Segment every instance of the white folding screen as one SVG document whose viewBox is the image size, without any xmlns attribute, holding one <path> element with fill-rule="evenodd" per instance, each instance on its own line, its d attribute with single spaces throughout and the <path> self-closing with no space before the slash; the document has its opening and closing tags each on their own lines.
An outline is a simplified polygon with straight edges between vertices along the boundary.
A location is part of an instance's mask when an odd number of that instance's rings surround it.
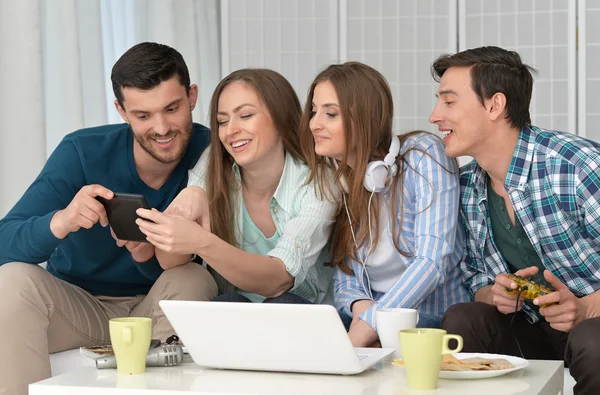
<svg viewBox="0 0 600 395">
<path fill-rule="evenodd" d="M 221 5 L 222 59 L 222 72 L 224 76 L 237 69 L 249 67 L 263 67 L 275 70 L 283 74 L 290 82 L 296 90 L 302 103 L 305 101 L 309 85 L 319 71 L 329 64 L 338 62 L 338 0 L 222 0 Z"/>
<path fill-rule="evenodd" d="M 600 0 L 579 0 L 578 5 L 579 38 L 578 63 L 578 77 L 579 81 L 578 100 L 578 110 L 579 134 L 586 137 L 600 142 L 600 103 L 597 99 L 600 88 L 600 24 L 596 23 L 600 20 Z"/>
<path fill-rule="evenodd" d="M 222 62 L 223 75 L 242 67 L 268 67 L 280 72 L 292 83 L 303 103 L 310 83 L 319 71 L 329 64 L 352 60 L 362 61 L 378 69 L 390 83 L 395 103 L 394 130 L 403 131 L 415 129 L 437 130 L 427 121 L 434 104 L 434 94 L 436 87 L 429 73 L 430 64 L 439 54 L 456 52 L 456 0 L 315 0 L 226 0 L 221 2 Z"/>
<path fill-rule="evenodd" d="M 495 45 L 518 51 L 526 63 L 537 69 L 531 106 L 532 123 L 541 127 L 561 130 L 600 140 L 600 101 L 592 100 L 600 89 L 600 24 L 591 22 L 600 20 L 600 0 L 277 0 L 221 0 L 221 46 L 223 76 L 234 70 L 245 67 L 267 67 L 278 71 L 288 78 L 304 103 L 309 84 L 319 71 L 329 64 L 352 60 L 362 61 L 378 69 L 390 83 L 395 103 L 394 129 L 401 132 L 413 129 L 436 130 L 427 120 L 435 101 L 434 94 L 436 86 L 430 75 L 430 64 L 438 55 L 485 45 Z"/>
<path fill-rule="evenodd" d="M 346 44 L 340 52 L 340 61 L 351 60 L 364 62 L 378 70 L 385 76 L 392 90 L 395 105 L 394 129 L 403 132 L 415 129 L 437 130 L 437 126 L 429 124 L 428 119 L 436 100 L 434 94 L 437 87 L 430 75 L 430 66 L 433 60 L 443 53 L 456 53 L 456 1 L 440 0 L 347 0 L 340 2 L 341 8 L 345 7 L 347 18 L 341 21 L 341 35 L 346 38 Z"/>
<path fill-rule="evenodd" d="M 545 128 L 577 133 L 576 122 L 576 5 L 574 0 L 503 0 L 499 1 L 479 0 L 459 0 L 459 50 L 488 45 L 494 45 L 517 51 L 526 63 L 537 69 L 538 73 L 534 75 L 534 90 L 530 110 L 533 124 Z"/>
</svg>

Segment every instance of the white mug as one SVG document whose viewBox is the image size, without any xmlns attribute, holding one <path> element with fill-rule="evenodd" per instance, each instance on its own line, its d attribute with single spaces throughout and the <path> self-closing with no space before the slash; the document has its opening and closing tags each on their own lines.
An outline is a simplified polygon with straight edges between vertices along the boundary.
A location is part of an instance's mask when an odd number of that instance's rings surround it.
<svg viewBox="0 0 600 395">
<path fill-rule="evenodd" d="M 398 335 L 400 330 L 416 328 L 419 318 L 417 310 L 404 308 L 383 308 L 385 309 L 376 310 L 375 316 L 378 336 L 382 347 L 385 348 L 392 348 L 396 350 L 395 354 L 395 358 L 401 358 L 401 352 L 399 344 Z"/>
</svg>

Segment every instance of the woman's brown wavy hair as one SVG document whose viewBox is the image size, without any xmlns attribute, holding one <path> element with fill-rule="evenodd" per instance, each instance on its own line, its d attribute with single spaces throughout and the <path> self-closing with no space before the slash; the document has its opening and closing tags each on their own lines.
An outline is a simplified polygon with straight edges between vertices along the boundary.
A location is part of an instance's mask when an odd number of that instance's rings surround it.
<svg viewBox="0 0 600 395">
<path fill-rule="evenodd" d="M 368 210 L 368 204 L 371 194 L 363 185 L 366 168 L 370 161 L 382 160 L 389 151 L 392 137 L 393 109 L 393 102 L 391 90 L 385 78 L 374 68 L 359 62 L 349 62 L 342 64 L 330 65 L 316 77 L 309 90 L 308 96 L 300 125 L 300 138 L 303 155 L 307 158 L 310 169 L 309 182 L 315 181 L 315 192 L 330 198 L 335 198 L 334 190 L 340 190 L 345 196 L 349 212 L 356 235 L 356 246 L 353 240 L 347 214 L 342 203 L 338 210 L 330 239 L 331 257 L 331 265 L 340 265 L 343 272 L 352 273 L 351 269 L 342 262 L 348 256 L 357 261 L 361 261 L 356 250 L 361 247 L 370 245 Z M 315 146 L 309 123 L 313 115 L 312 105 L 315 87 L 320 83 L 328 81 L 333 85 L 338 98 L 346 142 L 346 150 L 341 161 L 330 158 L 318 156 L 315 152 Z M 411 149 L 423 151 L 417 148 L 410 148 L 396 157 L 398 169 L 389 186 L 392 230 L 394 247 L 404 256 L 411 256 L 410 252 L 401 250 L 398 240 L 400 234 L 395 217 L 398 205 L 402 208 L 403 175 L 406 165 L 405 156 Z M 379 240 L 381 193 L 375 193 L 370 206 L 371 224 L 374 250 Z M 355 162 L 352 168 L 347 164 L 348 147 L 356 147 Z M 401 153 L 405 140 L 412 135 L 428 132 L 414 131 L 400 136 Z M 340 179 L 346 180 L 347 192 L 342 186 Z M 399 222 L 402 227 L 402 217 Z"/>
<path fill-rule="evenodd" d="M 242 82 L 253 88 L 268 111 L 274 125 L 282 138 L 284 149 L 296 159 L 306 163 L 305 157 L 301 153 L 298 135 L 298 129 L 301 117 L 301 106 L 298 98 L 292 86 L 281 74 L 269 69 L 241 69 L 230 74 L 219 83 L 212 96 L 209 111 L 211 132 L 210 153 L 206 182 L 210 216 L 211 231 L 220 238 L 233 245 L 239 247 L 235 235 L 235 221 L 232 203 L 232 190 L 242 187 L 237 183 L 232 168 L 234 161 L 230 154 L 225 150 L 219 138 L 219 127 L 217 119 L 218 103 L 221 94 L 228 85 L 234 82 Z"/>
</svg>

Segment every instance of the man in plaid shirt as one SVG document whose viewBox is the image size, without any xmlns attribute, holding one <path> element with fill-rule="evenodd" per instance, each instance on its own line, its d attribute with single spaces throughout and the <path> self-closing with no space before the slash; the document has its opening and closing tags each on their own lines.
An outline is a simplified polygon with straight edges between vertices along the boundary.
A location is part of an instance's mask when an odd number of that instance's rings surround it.
<svg viewBox="0 0 600 395">
<path fill-rule="evenodd" d="M 600 304 L 600 220 L 600 144 L 566 133 L 544 130 L 531 125 L 529 110 L 533 81 L 530 67 L 524 64 L 517 53 L 494 47 L 482 47 L 440 57 L 431 65 L 434 78 L 439 81 L 438 102 L 429 119 L 445 134 L 446 154 L 452 157 L 468 155 L 475 159 L 461 169 L 461 218 L 466 231 L 467 245 L 461 267 L 463 280 L 475 301 L 452 306 L 447 310 L 441 326 L 451 333 L 460 334 L 464 340 L 464 351 L 508 354 L 533 359 L 564 359 L 577 383 L 574 389 L 576 394 L 600 393 L 600 377 L 594 373 L 600 361 Z M 507 272 L 548 284 L 555 292 L 523 302 L 523 295 L 506 293 L 505 288 L 517 289 L 517 284 L 507 277 Z"/>
</svg>

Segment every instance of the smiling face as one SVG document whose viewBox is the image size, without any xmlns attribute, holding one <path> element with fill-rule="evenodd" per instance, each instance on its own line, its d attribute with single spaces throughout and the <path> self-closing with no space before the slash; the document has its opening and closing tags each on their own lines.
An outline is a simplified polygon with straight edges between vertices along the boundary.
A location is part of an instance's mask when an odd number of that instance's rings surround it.
<svg viewBox="0 0 600 395">
<path fill-rule="evenodd" d="M 270 114 L 253 87 L 241 81 L 235 81 L 226 86 L 221 93 L 218 102 L 217 118 L 219 139 L 236 163 L 245 168 L 257 166 L 269 166 L 270 158 L 282 155 L 284 149 L 281 136 L 274 125 Z"/>
<path fill-rule="evenodd" d="M 470 69 L 469 67 L 452 67 L 445 71 L 441 79 L 437 94 L 438 101 L 428 120 L 432 123 L 437 124 L 440 132 L 444 133 L 445 153 L 449 156 L 454 157 L 467 155 L 475 157 L 479 151 L 485 147 L 488 136 L 489 125 L 491 121 L 486 106 L 482 104 L 472 87 Z"/>
<path fill-rule="evenodd" d="M 149 90 L 144 90 L 128 87 L 122 88 L 124 109 L 115 101 L 117 109 L 125 121 L 129 123 L 134 135 L 135 152 L 164 164 L 171 164 L 179 161 L 185 153 L 192 133 L 192 117 L 191 112 L 195 106 L 197 95 L 197 85 L 192 85 L 188 94 L 185 88 L 179 81 L 178 76 L 162 82 L 157 86 Z"/>
<path fill-rule="evenodd" d="M 314 90 L 312 105 L 312 116 L 309 124 L 314 140 L 316 154 L 336 159 L 341 161 L 345 154 L 346 148 L 346 139 L 340 106 L 336 91 L 333 85 L 330 81 L 324 81 L 317 84 Z"/>
</svg>

